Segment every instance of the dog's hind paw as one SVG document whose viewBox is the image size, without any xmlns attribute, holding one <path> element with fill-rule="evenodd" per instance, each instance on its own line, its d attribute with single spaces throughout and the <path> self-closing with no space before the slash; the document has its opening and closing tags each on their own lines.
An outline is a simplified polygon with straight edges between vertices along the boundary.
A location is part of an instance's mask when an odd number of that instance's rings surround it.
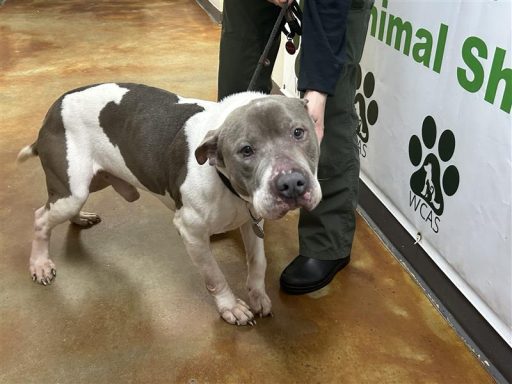
<svg viewBox="0 0 512 384">
<path fill-rule="evenodd" d="M 92 213 L 80 211 L 79 215 L 77 215 L 70 220 L 73 224 L 77 225 L 83 228 L 87 228 L 92 227 L 92 226 L 101 222 L 101 220 L 100 216 L 95 213 Z"/>
<path fill-rule="evenodd" d="M 37 261 L 35 263 L 31 263 L 29 268 L 31 276 L 32 276 L 32 280 L 46 286 L 50 284 L 54 280 L 56 276 L 56 272 L 55 265 L 50 259 L 47 259 L 41 262 Z"/>
<path fill-rule="evenodd" d="M 231 308 L 222 310 L 220 314 L 223 319 L 230 324 L 239 325 L 248 325 L 252 326 L 256 325 L 256 321 L 254 319 L 254 315 L 247 304 L 243 301 L 241 299 L 237 299 L 236 303 Z"/>
</svg>

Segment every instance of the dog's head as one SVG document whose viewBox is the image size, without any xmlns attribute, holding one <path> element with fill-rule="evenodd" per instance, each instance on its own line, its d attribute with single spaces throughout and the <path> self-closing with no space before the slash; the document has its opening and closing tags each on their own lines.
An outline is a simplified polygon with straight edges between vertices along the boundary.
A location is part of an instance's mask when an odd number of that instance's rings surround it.
<svg viewBox="0 0 512 384">
<path fill-rule="evenodd" d="M 269 219 L 275 219 L 283 216 L 290 210 L 301 207 L 311 211 L 321 200 L 321 189 L 316 177 L 319 157 L 319 145 L 312 120 L 308 114 L 306 103 L 302 100 L 277 96 L 268 96 L 253 100 L 230 113 L 219 128 L 209 132 L 194 153 L 199 164 L 204 164 L 207 160 L 229 179 L 233 187 L 243 199 L 251 203 L 257 215 Z"/>
</svg>

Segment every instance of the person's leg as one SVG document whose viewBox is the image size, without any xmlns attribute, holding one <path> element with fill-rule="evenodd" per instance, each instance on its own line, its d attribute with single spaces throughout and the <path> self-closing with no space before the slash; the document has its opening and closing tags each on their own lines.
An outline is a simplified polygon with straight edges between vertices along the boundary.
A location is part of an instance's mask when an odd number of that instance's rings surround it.
<svg viewBox="0 0 512 384">
<path fill-rule="evenodd" d="M 301 210 L 299 222 L 299 255 L 281 274 L 281 286 L 285 292 L 297 294 L 310 292 L 319 289 L 328 284 L 339 270 L 348 264 L 355 228 L 355 210 L 357 203 L 359 172 L 359 157 L 356 136 L 356 131 L 358 124 L 358 116 L 355 110 L 354 101 L 356 87 L 357 67 L 362 55 L 372 2 L 368 0 L 353 1 L 353 6 L 362 5 L 360 9 L 352 8 L 348 16 L 346 41 L 347 61 L 343 67 L 337 86 L 335 96 L 328 98 L 325 115 L 325 134 L 322 142 L 318 176 L 322 188 L 323 198 L 319 205 L 311 212 Z"/>
<path fill-rule="evenodd" d="M 280 8 L 264 0 L 225 0 L 223 6 L 223 18 L 219 57 L 218 96 L 219 100 L 231 94 L 246 91 L 261 55 L 264 49 L 280 11 Z M 270 66 L 263 68 L 256 85 L 256 90 L 266 93 L 270 93 L 272 87 L 271 78 L 272 69 L 278 52 L 280 39 L 278 35 L 269 53 Z"/>
</svg>

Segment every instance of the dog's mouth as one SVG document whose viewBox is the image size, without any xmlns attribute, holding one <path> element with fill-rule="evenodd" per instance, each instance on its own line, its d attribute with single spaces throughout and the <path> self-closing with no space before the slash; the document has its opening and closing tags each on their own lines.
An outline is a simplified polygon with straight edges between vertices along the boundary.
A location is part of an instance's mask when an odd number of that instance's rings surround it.
<svg viewBox="0 0 512 384">
<path fill-rule="evenodd" d="M 273 220 L 282 218 L 289 212 L 301 208 L 310 211 L 316 207 L 320 200 L 319 198 L 315 198 L 312 190 L 307 190 L 302 196 L 295 198 L 284 198 L 281 196 L 273 194 L 271 201 L 268 202 L 267 207 L 264 212 L 260 212 L 261 216 L 267 219 Z"/>
</svg>

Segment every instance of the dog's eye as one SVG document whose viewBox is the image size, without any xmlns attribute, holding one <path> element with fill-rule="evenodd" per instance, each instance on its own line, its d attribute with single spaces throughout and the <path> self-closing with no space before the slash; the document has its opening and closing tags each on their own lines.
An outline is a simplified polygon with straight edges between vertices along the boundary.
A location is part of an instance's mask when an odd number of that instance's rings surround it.
<svg viewBox="0 0 512 384">
<path fill-rule="evenodd" d="M 295 128 L 293 131 L 293 137 L 298 140 L 303 139 L 305 134 L 305 133 L 304 129 L 300 128 Z"/>
<path fill-rule="evenodd" d="M 250 146 L 244 146 L 240 151 L 241 154 L 245 157 L 249 157 L 253 155 L 254 153 L 253 148 Z"/>
</svg>

